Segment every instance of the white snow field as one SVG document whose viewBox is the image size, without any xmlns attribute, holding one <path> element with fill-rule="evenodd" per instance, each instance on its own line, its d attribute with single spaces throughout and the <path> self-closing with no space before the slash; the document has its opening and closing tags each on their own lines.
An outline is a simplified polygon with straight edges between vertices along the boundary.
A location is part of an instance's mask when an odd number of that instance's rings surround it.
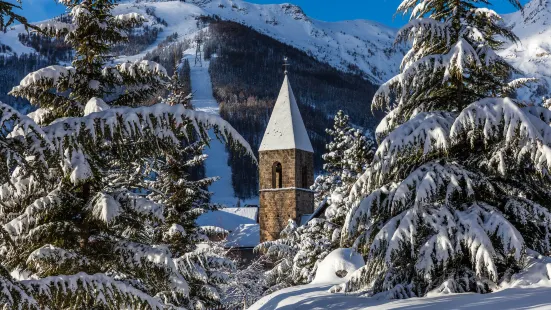
<svg viewBox="0 0 551 310">
<path fill-rule="evenodd" d="M 232 181 L 231 177 L 232 173 L 231 168 L 228 164 L 228 154 L 224 143 L 215 137 L 214 131 L 210 130 L 209 135 L 212 139 L 209 146 L 206 148 L 204 153 L 208 156 L 205 162 L 205 172 L 207 177 L 218 176 L 220 179 L 212 184 L 208 189 L 214 194 L 211 198 L 211 202 L 221 204 L 227 206 L 236 206 L 238 201 L 233 190 Z M 191 68 L 190 72 L 191 84 L 193 95 L 192 104 L 196 110 L 219 115 L 219 105 L 213 96 L 212 85 L 208 69 L 210 62 L 204 60 L 201 66 L 194 66 L 195 53 L 195 49 L 190 49 L 185 52 L 184 57 L 188 59 Z M 241 201 L 241 205 L 250 204 L 258 204 L 258 198 L 253 198 Z"/>
<path fill-rule="evenodd" d="M 343 279 L 339 280 L 331 275 L 325 275 L 324 279 L 334 279 L 334 281 L 297 286 L 283 289 L 264 297 L 251 306 L 248 310 L 296 310 L 332 309 L 347 310 L 375 310 L 388 309 L 431 310 L 474 309 L 494 310 L 525 309 L 551 309 L 551 258 L 541 256 L 529 251 L 529 257 L 526 268 L 521 272 L 513 276 L 510 282 L 502 284 L 500 290 L 494 293 L 486 294 L 469 293 L 465 294 L 428 294 L 429 297 L 392 300 L 382 297 L 364 297 L 354 294 L 330 293 L 329 289 L 335 284 L 342 283 Z M 338 249 L 328 255 L 327 259 L 322 262 L 316 276 L 321 278 L 321 273 L 333 273 L 336 266 L 350 266 L 359 263 L 357 257 L 347 249 Z"/>
<path fill-rule="evenodd" d="M 262 298 L 247 310 L 261 309 L 266 310 L 278 309 L 291 310 L 335 309 L 344 310 L 380 310 L 384 309 L 435 310 L 470 309 L 498 310 L 529 309 L 536 309 L 540 310 L 551 309 L 551 288 L 547 287 L 525 288 L 515 288 L 507 289 L 491 294 L 458 294 L 430 297 L 393 300 L 370 298 L 351 295 L 329 293 L 328 290 L 332 285 L 314 284 L 287 288 Z"/>
</svg>

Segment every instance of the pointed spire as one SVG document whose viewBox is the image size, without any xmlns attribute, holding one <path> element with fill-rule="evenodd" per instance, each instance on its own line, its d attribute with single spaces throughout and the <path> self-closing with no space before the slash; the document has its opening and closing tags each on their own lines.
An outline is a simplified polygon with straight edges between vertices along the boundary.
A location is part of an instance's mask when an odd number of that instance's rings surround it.
<svg viewBox="0 0 551 310">
<path fill-rule="evenodd" d="M 291 149 L 298 149 L 313 153 L 313 149 L 304 124 L 290 84 L 287 75 L 285 75 L 283 83 L 263 138 L 259 151 Z"/>
</svg>

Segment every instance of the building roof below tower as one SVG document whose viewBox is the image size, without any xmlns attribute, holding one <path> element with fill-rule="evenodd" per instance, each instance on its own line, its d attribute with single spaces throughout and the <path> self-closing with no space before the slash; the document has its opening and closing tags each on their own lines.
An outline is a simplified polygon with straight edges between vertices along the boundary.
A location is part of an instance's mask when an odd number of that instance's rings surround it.
<svg viewBox="0 0 551 310">
<path fill-rule="evenodd" d="M 227 238 L 227 242 L 226 247 L 243 248 L 249 248 L 258 245 L 260 238 L 260 232 L 257 221 L 259 208 L 257 207 L 242 207 L 238 208 L 222 208 L 202 214 L 197 218 L 196 223 L 199 226 L 211 226 L 223 228 L 230 233 Z"/>
</svg>

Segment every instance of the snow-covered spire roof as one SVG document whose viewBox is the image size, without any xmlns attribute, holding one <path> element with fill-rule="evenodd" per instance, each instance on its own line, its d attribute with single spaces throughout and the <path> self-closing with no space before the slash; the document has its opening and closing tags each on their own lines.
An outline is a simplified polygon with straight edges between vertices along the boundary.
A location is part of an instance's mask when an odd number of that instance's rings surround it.
<svg viewBox="0 0 551 310">
<path fill-rule="evenodd" d="M 310 141 L 291 87 L 287 75 L 285 75 L 284 81 L 275 105 L 259 149 L 259 151 L 290 149 L 298 149 L 314 153 L 313 149 Z"/>
</svg>

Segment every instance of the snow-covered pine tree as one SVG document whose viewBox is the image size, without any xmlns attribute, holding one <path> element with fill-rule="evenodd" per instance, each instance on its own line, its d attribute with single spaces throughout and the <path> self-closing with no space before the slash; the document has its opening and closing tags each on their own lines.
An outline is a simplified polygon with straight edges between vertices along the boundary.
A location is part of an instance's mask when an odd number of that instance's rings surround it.
<svg viewBox="0 0 551 310">
<path fill-rule="evenodd" d="M 373 155 L 374 149 L 374 143 L 361 133 L 361 131 L 352 127 L 349 122 L 349 117 L 341 110 L 337 112 L 334 118 L 333 128 L 326 129 L 327 134 L 331 137 L 331 141 L 326 146 L 326 153 L 322 156 L 324 161 L 323 169 L 331 174 L 337 174 L 341 175 L 343 179 L 351 179 L 356 180 L 356 176 L 364 171 L 366 167 Z"/>
<path fill-rule="evenodd" d="M 490 292 L 500 282 L 521 266 L 525 249 L 530 248 L 542 252 L 549 251 L 551 239 L 550 189 L 551 145 L 550 111 L 542 107 L 524 107 L 506 96 L 527 80 L 507 82 L 513 69 L 494 52 L 502 45 L 501 38 L 515 40 L 516 36 L 503 26 L 497 13 L 480 5 L 489 5 L 488 1 L 462 0 L 404 0 L 398 11 L 411 14 L 411 21 L 399 31 L 397 41 L 411 40 L 411 49 L 403 59 L 399 74 L 381 86 L 373 99 L 373 107 L 391 109 L 376 130 L 380 142 L 373 162 L 351 191 L 352 206 L 342 232 L 342 246 L 353 245 L 366 255 L 366 266 L 358 270 L 347 283 L 334 287 L 333 291 L 350 291 L 367 290 L 374 294 L 383 292 L 392 297 L 424 296 L 431 290 L 442 292 Z M 519 1 L 511 0 L 514 5 L 520 8 Z"/>
<path fill-rule="evenodd" d="M 325 130 L 332 140 L 326 146 L 326 153 L 322 155 L 324 161 L 323 168 L 325 173 L 317 177 L 312 188 L 315 192 L 315 205 L 319 207 L 322 202 L 330 205 L 326 210 L 326 218 L 330 221 L 342 226 L 345 217 L 348 210 L 345 206 L 344 201 L 353 184 L 366 168 L 371 161 L 373 157 L 375 149 L 375 144 L 372 137 L 364 135 L 360 130 L 352 127 L 349 122 L 349 117 L 341 110 L 335 115 L 333 127 Z"/>
<path fill-rule="evenodd" d="M 222 303 L 223 294 L 221 286 L 228 281 L 230 273 L 236 268 L 232 260 L 226 257 L 226 250 L 218 243 L 209 241 L 209 237 L 220 234 L 220 230 L 215 228 L 196 227 L 195 221 L 198 216 L 207 210 L 211 210 L 217 207 L 209 203 L 211 194 L 207 189 L 209 185 L 216 181 L 218 177 L 206 178 L 195 181 L 191 179 L 190 170 L 202 164 L 207 157 L 202 153 L 206 144 L 201 140 L 186 146 L 180 153 L 172 154 L 166 158 L 158 158 L 151 165 L 151 171 L 157 176 L 150 186 L 152 191 L 149 197 L 155 202 L 165 205 L 166 211 L 164 223 L 154 228 L 155 243 L 163 243 L 168 245 L 174 257 L 178 257 L 177 263 L 190 287 L 189 294 L 189 303 L 192 309 L 205 309 L 218 306 Z M 197 248 L 197 242 L 202 242 L 203 247 Z"/>
<path fill-rule="evenodd" d="M 251 262 L 240 262 L 242 263 L 235 271 L 230 273 L 228 281 L 222 286 L 224 291 L 223 294 L 224 298 L 223 303 L 224 307 L 228 309 L 246 309 L 249 307 L 262 297 L 267 289 L 266 285 L 266 281 L 264 273 L 268 263 L 265 256 L 259 256 Z"/>
<path fill-rule="evenodd" d="M 82 116 L 88 100 L 95 97 L 100 98 L 113 106 L 138 106 L 157 97 L 157 93 L 165 83 L 166 71 L 157 63 L 144 60 L 113 65 L 105 65 L 112 56 L 110 50 L 113 45 L 126 42 L 129 31 L 146 20 L 138 13 L 131 13 L 113 16 L 112 11 L 116 5 L 114 0 L 65 0 L 61 2 L 68 7 L 73 22 L 65 23 L 57 21 L 46 22 L 38 25 L 41 31 L 53 37 L 63 38 L 74 49 L 75 55 L 71 67 L 54 65 L 41 69 L 26 76 L 9 94 L 25 98 L 40 109 L 43 120 L 47 122 L 59 117 L 68 116 Z"/>
<path fill-rule="evenodd" d="M 141 108 L 113 108 L 83 117 L 62 119 L 51 125 L 40 127 L 29 118 L 1 104 L 2 110 L 1 120 L 22 119 L 25 123 L 3 127 L 8 131 L 3 138 L 9 145 L 20 144 L 22 149 L 37 151 L 50 150 L 48 156 L 26 156 L 26 161 L 44 163 L 48 169 L 38 182 L 18 166 L 10 170 L 11 176 L 2 179 L 0 223 L 7 237 L 1 245 L 0 262 L 10 270 L 18 270 L 23 274 L 32 274 L 35 279 L 17 282 L 25 287 L 41 307 L 62 308 L 70 304 L 86 307 L 131 308 L 141 307 L 159 309 L 171 306 L 201 307 L 218 303 L 220 299 L 213 290 L 213 285 L 226 279 L 217 270 L 232 267 L 226 259 L 215 253 L 196 252 L 194 246 L 203 234 L 194 227 L 193 217 L 200 212 L 201 204 L 208 196 L 202 187 L 212 180 L 189 181 L 185 176 L 185 167 L 201 161 L 202 146 L 189 142 L 188 137 L 205 137 L 208 127 L 218 128 L 224 139 L 236 138 L 238 143 L 246 143 L 227 123 L 218 117 L 186 109 L 182 106 L 158 105 Z M 177 168 L 168 165 L 176 165 L 180 155 L 190 159 Z M 167 178 L 152 178 L 157 171 Z M 190 293 L 190 287 L 197 282 L 204 284 L 193 287 L 195 292 Z M 183 240 L 189 240 L 185 248 L 179 248 Z M 170 174 L 160 168 L 170 169 Z"/>
<path fill-rule="evenodd" d="M 41 108 L 31 116 L 44 125 L 61 116 L 86 115 L 59 119 L 54 123 L 40 127 L 30 119 L 13 111 L 2 115 L 8 122 L 14 113 L 26 122 L 23 126 L 5 126 L 7 144 L 26 155 L 15 158 L 31 159 L 30 164 L 43 163 L 44 170 L 24 169 L 21 159 L 7 169 L 2 180 L 2 208 L 0 223 L 11 241 L 2 244 L 0 261 L 10 269 L 33 275 L 34 280 L 19 281 L 36 299 L 41 307 L 60 308 L 70 304 L 84 307 L 131 308 L 163 308 L 177 306 L 200 309 L 219 304 L 221 298 L 217 286 L 227 279 L 223 271 L 232 268 L 231 262 L 216 252 L 195 249 L 198 240 L 205 238 L 204 232 L 195 227 L 195 219 L 208 205 L 209 194 L 205 189 L 214 179 L 190 180 L 189 170 L 203 161 L 202 151 L 208 139 L 206 129 L 214 127 L 221 138 L 235 146 L 246 142 L 225 122 L 219 118 L 189 110 L 179 104 L 172 106 L 161 104 L 145 108 L 112 108 L 103 99 L 114 105 L 144 105 L 147 98 L 154 98 L 166 71 L 155 62 L 142 61 L 111 66 L 105 65 L 109 44 L 124 38 L 125 32 L 142 18 L 134 14 L 111 16 L 112 2 L 106 1 L 65 2 L 71 8 L 72 24 L 42 24 L 43 29 L 57 35 L 63 34 L 76 50 L 74 67 L 51 66 L 30 74 L 11 93 L 25 96 Z M 35 171 L 38 176 L 30 175 L 25 171 Z"/>
<path fill-rule="evenodd" d="M 323 219 L 316 218 L 311 220 L 303 226 L 298 226 L 293 220 L 289 220 L 288 225 L 282 230 L 280 239 L 273 241 L 267 241 L 260 244 L 254 250 L 263 253 L 269 261 L 275 263 L 274 267 L 266 273 L 266 283 L 269 293 L 286 287 L 310 283 L 314 278 L 317 268 L 318 263 L 334 249 L 338 247 L 340 234 L 340 227 Z"/>
<path fill-rule="evenodd" d="M 190 286 L 190 304 L 193 309 L 207 309 L 223 305 L 225 296 L 224 287 L 229 283 L 231 274 L 235 274 L 236 266 L 232 260 L 228 258 L 227 251 L 220 242 L 207 242 L 206 247 L 204 242 L 202 247 L 196 249 L 185 254 L 179 258 L 178 264 L 184 271 L 184 275 Z"/>
<path fill-rule="evenodd" d="M 169 83 L 166 89 L 170 92 L 165 100 L 164 100 L 166 104 L 171 105 L 181 104 L 188 108 L 192 108 L 191 104 L 191 100 L 194 94 L 190 93 L 187 93 L 183 84 L 180 80 L 176 71 L 171 78 Z M 186 58 L 185 63 L 189 66 Z"/>
</svg>

